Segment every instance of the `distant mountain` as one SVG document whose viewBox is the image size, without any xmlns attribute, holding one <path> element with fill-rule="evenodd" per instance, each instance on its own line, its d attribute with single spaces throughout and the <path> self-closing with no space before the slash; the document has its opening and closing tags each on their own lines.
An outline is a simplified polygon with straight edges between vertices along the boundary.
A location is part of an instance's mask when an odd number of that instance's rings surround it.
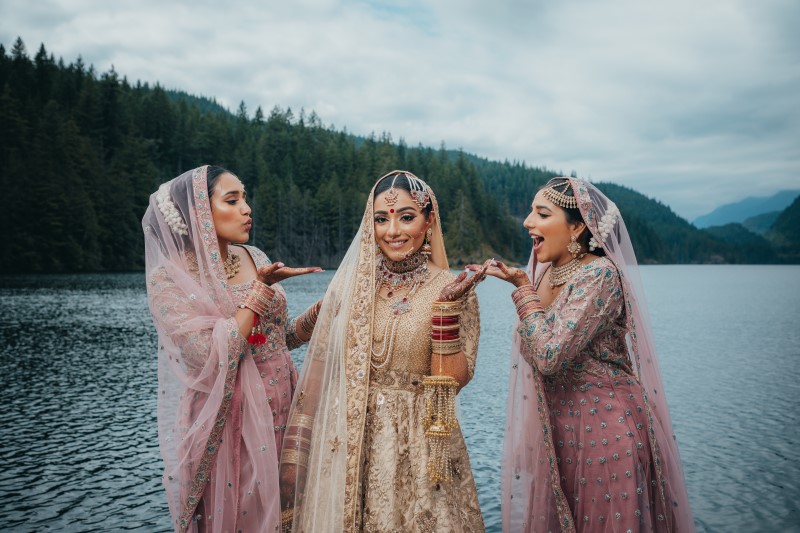
<svg viewBox="0 0 800 533">
<path fill-rule="evenodd" d="M 737 202 L 723 205 L 715 209 L 710 213 L 696 218 L 693 222 L 696 227 L 703 228 L 714 226 L 719 226 L 731 223 L 741 223 L 751 217 L 775 211 L 782 211 L 791 204 L 794 199 L 800 195 L 800 190 L 785 190 L 768 197 L 749 197 Z"/>
<path fill-rule="evenodd" d="M 749 230 L 760 235 L 765 235 L 773 225 L 783 211 L 773 211 L 745 219 L 741 224 Z"/>
</svg>

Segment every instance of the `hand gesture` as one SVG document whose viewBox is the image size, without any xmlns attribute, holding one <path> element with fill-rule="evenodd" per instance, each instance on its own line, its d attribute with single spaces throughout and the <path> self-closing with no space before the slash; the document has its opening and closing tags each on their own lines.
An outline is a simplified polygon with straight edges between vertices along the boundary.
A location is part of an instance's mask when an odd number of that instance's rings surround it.
<svg viewBox="0 0 800 533">
<path fill-rule="evenodd" d="M 312 273 L 324 271 L 318 267 L 301 267 L 297 268 L 287 267 L 282 262 L 277 262 L 260 268 L 257 272 L 257 279 L 267 285 L 271 285 L 292 277 Z"/>
<path fill-rule="evenodd" d="M 481 281 L 485 278 L 487 268 L 492 260 L 488 260 L 480 267 L 472 270 L 476 273 L 469 278 L 467 271 L 461 272 L 456 279 L 442 289 L 437 298 L 438 301 L 454 301 L 463 297 L 467 292 L 473 288 Z"/>
<path fill-rule="evenodd" d="M 518 287 L 531 284 L 531 281 L 524 269 L 513 267 L 509 267 L 500 261 L 490 260 L 482 266 L 473 264 L 467 265 L 467 269 L 473 271 L 481 270 L 487 275 L 493 276 L 504 281 L 511 283 Z M 486 267 L 487 263 L 490 263 L 488 270 Z M 535 261 L 534 266 L 535 269 Z"/>
</svg>

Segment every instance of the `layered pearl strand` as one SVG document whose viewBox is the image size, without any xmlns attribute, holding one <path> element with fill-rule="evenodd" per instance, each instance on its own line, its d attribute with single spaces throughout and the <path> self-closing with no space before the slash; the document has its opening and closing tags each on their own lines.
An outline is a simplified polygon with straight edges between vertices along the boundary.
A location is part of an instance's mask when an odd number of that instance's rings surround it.
<svg viewBox="0 0 800 533">
<path fill-rule="evenodd" d="M 389 287 L 388 298 L 393 297 L 395 291 L 401 289 L 408 289 L 407 293 L 390 304 L 392 313 L 384 328 L 383 339 L 380 349 L 376 351 L 374 347 L 371 348 L 371 365 L 375 370 L 383 368 L 389 363 L 393 350 L 395 337 L 399 319 L 411 309 L 410 301 L 417 290 L 430 277 L 430 272 L 427 266 L 427 256 L 418 252 L 399 262 L 391 261 L 384 257 L 378 266 L 377 277 L 377 292 L 384 286 Z"/>
</svg>

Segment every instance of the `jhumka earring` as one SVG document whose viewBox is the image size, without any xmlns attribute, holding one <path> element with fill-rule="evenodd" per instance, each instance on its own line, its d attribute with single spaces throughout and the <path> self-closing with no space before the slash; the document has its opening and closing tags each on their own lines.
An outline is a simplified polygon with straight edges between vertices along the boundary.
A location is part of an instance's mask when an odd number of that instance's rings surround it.
<svg viewBox="0 0 800 533">
<path fill-rule="evenodd" d="M 420 250 L 421 254 L 429 258 L 432 254 L 432 248 L 430 244 L 430 241 L 432 237 L 432 229 L 428 227 L 426 234 L 424 243 Z"/>
<path fill-rule="evenodd" d="M 577 256 L 581 250 L 581 245 L 577 242 L 577 238 L 574 234 L 571 237 L 571 242 L 567 246 L 568 251 L 572 256 L 574 260 Z"/>
</svg>

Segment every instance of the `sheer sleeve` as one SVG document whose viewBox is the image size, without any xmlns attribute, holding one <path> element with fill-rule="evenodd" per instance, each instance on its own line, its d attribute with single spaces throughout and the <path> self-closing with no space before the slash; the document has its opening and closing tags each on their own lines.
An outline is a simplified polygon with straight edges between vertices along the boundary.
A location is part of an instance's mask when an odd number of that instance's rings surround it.
<svg viewBox="0 0 800 533">
<path fill-rule="evenodd" d="M 480 320 L 478 299 L 474 291 L 470 291 L 466 299 L 465 305 L 460 318 L 460 336 L 462 336 L 463 350 L 467 365 L 468 378 L 471 380 L 473 376 L 477 357 L 480 332 Z"/>
<path fill-rule="evenodd" d="M 566 368 L 569 364 L 590 342 L 598 333 L 602 331 L 618 318 L 623 311 L 623 297 L 618 271 L 609 261 L 581 270 L 574 283 L 563 289 L 569 291 L 565 298 L 558 297 L 554 305 L 547 310 L 533 313 L 523 319 L 519 325 L 518 331 L 522 340 L 521 351 L 523 357 L 543 374 L 551 374 Z"/>
<path fill-rule="evenodd" d="M 200 381 L 210 377 L 212 382 L 218 366 L 217 356 L 211 362 L 214 331 L 222 328 L 228 340 L 228 353 L 243 352 L 245 347 L 245 339 L 239 335 L 237 321 L 232 317 L 221 317 L 200 287 L 193 293 L 187 293 L 180 288 L 166 268 L 160 267 L 149 276 L 148 287 L 151 311 L 157 328 L 166 338 L 163 342 L 170 342 L 178 349 L 173 351 L 179 355 L 173 362 L 179 366 L 181 373 L 190 380 Z"/>
</svg>

